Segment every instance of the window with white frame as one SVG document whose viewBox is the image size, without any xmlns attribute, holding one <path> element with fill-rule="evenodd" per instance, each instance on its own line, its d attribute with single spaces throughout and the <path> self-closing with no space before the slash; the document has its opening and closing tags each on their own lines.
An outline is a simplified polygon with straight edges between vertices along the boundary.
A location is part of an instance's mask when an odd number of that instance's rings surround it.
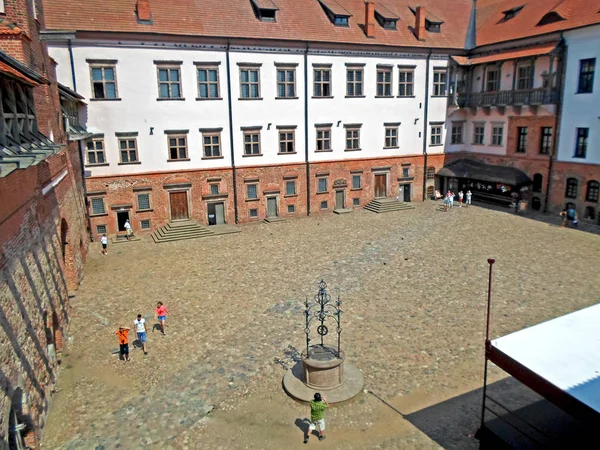
<svg viewBox="0 0 600 450">
<path fill-rule="evenodd" d="M 285 67 L 281 66 L 277 68 L 277 98 L 296 98 L 296 69 L 293 67 Z"/>
<path fill-rule="evenodd" d="M 106 224 L 101 224 L 103 225 L 97 225 L 96 227 L 98 236 L 99 235 L 107 234 L 106 233 L 107 228 Z"/>
<path fill-rule="evenodd" d="M 483 145 L 484 143 L 485 127 L 485 123 L 474 123 L 473 140 L 473 144 L 478 145 Z"/>
<path fill-rule="evenodd" d="M 149 210 L 151 209 L 150 198 L 150 193 L 146 192 L 142 193 L 138 193 L 137 196 L 137 209 L 138 211 Z"/>
<path fill-rule="evenodd" d="M 290 213 L 290 214 L 295 212 L 295 205 L 288 205 L 287 208 L 287 212 Z"/>
<path fill-rule="evenodd" d="M 179 65 L 165 65 L 161 64 L 157 66 L 158 81 L 159 95 L 159 99 L 178 99 L 182 98 L 181 77 Z"/>
<path fill-rule="evenodd" d="M 331 151 L 331 126 L 320 126 L 322 127 L 317 127 L 316 132 L 316 151 Z"/>
<path fill-rule="evenodd" d="M 240 97 L 244 99 L 260 99 L 260 67 L 240 67 Z"/>
<path fill-rule="evenodd" d="M 327 177 L 319 177 L 318 180 L 318 187 L 317 191 L 318 193 L 322 193 L 327 192 Z"/>
<path fill-rule="evenodd" d="M 87 141 L 86 146 L 87 165 L 95 165 L 106 164 L 105 152 L 104 147 L 104 142 L 103 138 L 96 138 Z"/>
<path fill-rule="evenodd" d="M 314 68 L 313 74 L 314 82 L 314 97 L 328 97 L 332 96 L 331 81 L 331 68 Z"/>
<path fill-rule="evenodd" d="M 136 137 L 120 137 L 118 141 L 120 153 L 120 160 L 122 164 L 133 163 L 138 162 L 137 141 Z"/>
<path fill-rule="evenodd" d="M 387 67 L 383 66 L 379 66 L 377 69 L 377 96 L 382 97 L 392 97 L 392 66 Z"/>
<path fill-rule="evenodd" d="M 151 223 L 150 219 L 145 219 L 140 221 L 140 225 L 141 229 L 150 229 L 151 227 Z"/>
<path fill-rule="evenodd" d="M 428 167 L 427 170 L 427 178 L 428 180 L 432 180 L 435 179 L 435 167 Z"/>
<path fill-rule="evenodd" d="M 352 189 L 360 189 L 362 188 L 362 184 L 361 182 L 362 176 L 360 175 L 352 175 Z"/>
<path fill-rule="evenodd" d="M 520 90 L 531 89 L 533 79 L 532 78 L 532 63 L 527 63 L 525 64 L 521 64 L 517 66 L 517 89 Z"/>
<path fill-rule="evenodd" d="M 217 183 L 214 183 L 210 184 L 210 191 L 211 195 L 218 195 L 219 193 L 219 184 Z"/>
<path fill-rule="evenodd" d="M 440 145 L 442 144 L 442 124 L 431 124 L 430 133 L 430 144 L 431 146 Z"/>
<path fill-rule="evenodd" d="M 295 134 L 293 129 L 279 129 L 279 153 L 295 153 Z"/>
<path fill-rule="evenodd" d="M 499 90 L 500 76 L 500 68 L 496 66 L 491 66 L 486 69 L 486 80 L 485 91 L 491 92 Z"/>
<path fill-rule="evenodd" d="M 399 68 L 399 88 L 398 97 L 410 97 L 414 96 L 414 90 L 413 86 L 414 82 L 414 68 Z"/>
<path fill-rule="evenodd" d="M 257 184 L 247 184 L 246 187 L 247 195 L 247 199 L 251 200 L 259 198 L 258 197 L 257 192 L 258 194 Z"/>
<path fill-rule="evenodd" d="M 498 146 L 502 146 L 503 144 L 503 125 L 501 124 L 493 124 L 492 127 L 492 145 Z"/>
<path fill-rule="evenodd" d="M 386 126 L 385 129 L 385 148 L 398 148 L 398 126 Z"/>
<path fill-rule="evenodd" d="M 96 63 L 90 62 L 90 68 L 93 99 L 116 99 L 118 95 L 117 93 L 116 74 L 116 67 L 115 63 L 100 62 Z"/>
<path fill-rule="evenodd" d="M 168 146 L 168 160 L 173 161 L 180 160 L 184 160 L 188 159 L 187 148 L 187 135 L 183 134 L 167 134 Z"/>
<path fill-rule="evenodd" d="M 451 140 L 451 144 L 462 144 L 463 142 L 463 131 L 464 123 L 462 122 L 453 122 L 452 125 Z"/>
<path fill-rule="evenodd" d="M 204 158 L 220 158 L 221 154 L 220 141 L 221 133 L 216 131 L 211 132 L 202 132 L 203 146 L 203 150 Z"/>
<path fill-rule="evenodd" d="M 220 98 L 219 79 L 219 71 L 217 65 L 198 65 L 197 68 L 198 94 L 198 99 L 215 99 Z"/>
<path fill-rule="evenodd" d="M 104 198 L 102 197 L 92 197 L 91 200 L 91 215 L 102 215 L 106 213 L 105 209 Z"/>
<path fill-rule="evenodd" d="M 346 95 L 349 97 L 354 97 L 363 96 L 363 76 L 364 72 L 362 67 L 347 67 L 347 90 Z"/>
<path fill-rule="evenodd" d="M 347 126 L 346 129 L 346 146 L 345 150 L 360 150 L 360 127 L 356 126 Z"/>
<path fill-rule="evenodd" d="M 433 78 L 433 96 L 446 96 L 446 80 L 447 76 L 445 67 L 440 69 L 434 69 Z"/>
<path fill-rule="evenodd" d="M 296 195 L 296 182 L 292 180 L 293 181 L 286 181 L 286 195 Z"/>
<path fill-rule="evenodd" d="M 261 155 L 260 134 L 260 130 L 245 130 L 244 133 L 244 156 L 252 156 Z"/>
</svg>

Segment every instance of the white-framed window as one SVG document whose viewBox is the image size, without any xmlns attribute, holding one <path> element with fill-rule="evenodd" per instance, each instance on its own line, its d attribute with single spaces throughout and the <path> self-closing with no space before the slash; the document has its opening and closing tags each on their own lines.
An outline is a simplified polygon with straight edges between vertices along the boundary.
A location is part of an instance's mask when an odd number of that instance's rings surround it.
<svg viewBox="0 0 600 450">
<path fill-rule="evenodd" d="M 296 195 L 296 182 L 292 180 L 293 181 L 286 181 L 286 195 Z"/>
<path fill-rule="evenodd" d="M 360 150 L 360 127 L 356 126 L 347 126 L 346 129 L 346 146 L 345 150 Z"/>
<path fill-rule="evenodd" d="M 464 126 L 463 122 L 456 122 L 452 124 L 451 144 L 462 144 L 463 142 L 463 126 Z"/>
<path fill-rule="evenodd" d="M 295 133 L 293 129 L 278 129 L 279 137 L 279 153 L 282 154 L 291 153 L 295 153 Z"/>
<path fill-rule="evenodd" d="M 118 139 L 118 143 L 120 152 L 120 160 L 122 164 L 133 163 L 138 162 L 137 141 L 137 137 L 122 137 Z"/>
<path fill-rule="evenodd" d="M 240 67 L 240 97 L 244 99 L 260 99 L 260 67 Z"/>
<path fill-rule="evenodd" d="M 396 126 L 386 126 L 385 129 L 385 148 L 397 148 L 398 146 L 398 127 Z"/>
<path fill-rule="evenodd" d="M 331 80 L 331 68 L 313 68 L 314 90 L 314 97 L 332 97 Z"/>
<path fill-rule="evenodd" d="M 210 191 L 211 195 L 218 195 L 219 193 L 219 184 L 217 183 L 212 183 L 214 184 L 210 184 Z"/>
<path fill-rule="evenodd" d="M 106 164 L 105 152 L 104 147 L 104 138 L 94 138 L 87 141 L 86 145 L 86 149 L 87 165 L 97 165 Z"/>
<path fill-rule="evenodd" d="M 442 143 L 442 124 L 431 124 L 430 129 L 430 145 L 434 146 L 437 145 L 441 145 Z"/>
<path fill-rule="evenodd" d="M 327 192 L 327 177 L 319 177 L 318 180 L 318 187 L 317 191 L 318 193 L 322 193 Z"/>
<path fill-rule="evenodd" d="M 492 145 L 498 146 L 502 146 L 503 144 L 503 125 L 501 124 L 493 124 L 492 129 Z"/>
<path fill-rule="evenodd" d="M 347 90 L 346 95 L 349 97 L 356 97 L 363 96 L 363 78 L 364 72 L 362 67 L 347 67 Z"/>
<path fill-rule="evenodd" d="M 5 13 L 5 7 L 4 0 L 0 0 L 0 13 Z"/>
<path fill-rule="evenodd" d="M 295 213 L 295 205 L 288 205 L 287 208 L 287 212 L 291 214 L 294 213 Z"/>
<path fill-rule="evenodd" d="M 159 99 L 178 99 L 182 98 L 181 74 L 179 65 L 169 65 L 161 64 L 157 66 L 158 85 L 159 93 Z"/>
<path fill-rule="evenodd" d="M 414 68 L 399 68 L 399 88 L 398 97 L 410 97 L 414 96 Z"/>
<path fill-rule="evenodd" d="M 203 146 L 203 152 L 204 158 L 219 158 L 222 156 L 221 153 L 220 141 L 221 133 L 219 132 L 202 132 Z"/>
<path fill-rule="evenodd" d="M 377 96 L 382 97 L 393 97 L 392 86 L 392 74 L 393 72 L 392 67 L 383 67 L 381 66 L 377 68 Z"/>
<path fill-rule="evenodd" d="M 251 200 L 259 198 L 258 197 L 258 193 L 257 184 L 248 184 L 247 183 L 246 188 L 247 199 Z"/>
<path fill-rule="evenodd" d="M 434 69 L 433 78 L 433 96 L 446 96 L 446 80 L 447 76 L 445 67 L 442 69 Z"/>
<path fill-rule="evenodd" d="M 105 209 L 104 198 L 105 197 L 93 197 L 90 199 L 91 207 L 91 215 L 102 215 L 106 213 Z"/>
<path fill-rule="evenodd" d="M 244 133 L 244 156 L 254 156 L 261 155 L 260 134 L 260 130 L 245 130 Z"/>
<path fill-rule="evenodd" d="M 360 175 L 353 175 L 352 178 L 352 189 L 361 189 L 362 187 L 362 176 Z"/>
<path fill-rule="evenodd" d="M 97 233 L 99 235 L 107 234 L 106 233 L 107 228 L 106 224 L 96 225 Z"/>
<path fill-rule="evenodd" d="M 331 127 L 327 126 L 328 127 L 317 127 L 316 132 L 316 151 L 331 151 Z"/>
<path fill-rule="evenodd" d="M 140 221 L 140 228 L 143 229 L 150 229 L 151 227 L 151 223 L 150 219 L 145 219 Z"/>
<path fill-rule="evenodd" d="M 473 144 L 478 145 L 483 145 L 484 143 L 485 129 L 485 123 L 481 122 L 477 123 L 474 123 L 473 138 Z"/>
<path fill-rule="evenodd" d="M 116 76 L 116 65 L 113 63 L 99 63 L 90 63 L 90 72 L 92 87 L 92 94 L 94 99 L 118 99 Z"/>
<path fill-rule="evenodd" d="M 277 67 L 277 98 L 296 98 L 296 69 L 293 67 Z"/>
<path fill-rule="evenodd" d="M 187 135 L 183 134 L 168 134 L 167 136 L 169 153 L 168 158 L 169 161 L 184 160 L 188 159 L 187 146 Z"/>
<path fill-rule="evenodd" d="M 150 197 L 150 193 L 146 192 L 142 193 L 138 193 L 137 196 L 137 209 L 138 211 L 149 210 L 151 209 Z"/>
<path fill-rule="evenodd" d="M 215 99 L 220 98 L 219 77 L 218 65 L 198 65 L 197 68 L 198 94 L 198 99 Z"/>
</svg>

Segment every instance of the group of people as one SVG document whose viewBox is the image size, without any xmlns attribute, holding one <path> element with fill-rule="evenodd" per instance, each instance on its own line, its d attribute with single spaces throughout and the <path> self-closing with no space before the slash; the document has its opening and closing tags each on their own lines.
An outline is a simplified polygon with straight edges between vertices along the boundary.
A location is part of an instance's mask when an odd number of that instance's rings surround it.
<svg viewBox="0 0 600 450">
<path fill-rule="evenodd" d="M 566 226 L 569 221 L 574 225 L 572 226 L 577 227 L 578 223 L 578 217 L 577 213 L 575 209 L 572 205 L 570 205 L 564 209 L 560 214 L 562 218 L 562 222 L 561 227 L 566 227 Z"/>
<path fill-rule="evenodd" d="M 448 210 L 453 208 L 454 204 L 454 200 L 456 195 L 452 191 L 448 190 L 444 198 L 444 211 L 447 212 Z M 471 205 L 472 199 L 472 194 L 470 190 L 467 191 L 466 196 L 461 189 L 458 194 L 459 203 L 459 207 L 463 206 L 463 200 L 467 199 L 466 200 L 465 206 Z"/>
<path fill-rule="evenodd" d="M 120 327 L 115 333 L 119 340 L 119 353 L 120 359 L 126 362 L 130 361 L 129 352 L 129 335 L 130 327 Z M 145 355 L 147 355 L 147 346 L 146 348 L 147 337 L 146 320 L 139 313 L 133 323 L 136 333 L 137 339 Z M 155 311 L 163 337 L 166 335 L 165 327 L 166 317 L 168 313 L 166 306 L 162 302 L 158 302 Z"/>
</svg>

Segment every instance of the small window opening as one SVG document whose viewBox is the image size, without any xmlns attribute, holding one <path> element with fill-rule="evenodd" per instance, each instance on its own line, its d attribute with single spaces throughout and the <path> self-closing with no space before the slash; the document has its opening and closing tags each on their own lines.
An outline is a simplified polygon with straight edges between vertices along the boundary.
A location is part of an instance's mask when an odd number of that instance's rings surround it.
<svg viewBox="0 0 600 450">
<path fill-rule="evenodd" d="M 520 5 L 507 10 L 501 12 L 505 15 L 504 16 L 503 21 L 507 21 L 513 18 L 523 9 L 525 5 Z"/>
<path fill-rule="evenodd" d="M 541 26 L 558 22 L 566 19 L 561 16 L 561 15 L 554 11 L 552 11 L 544 15 L 541 19 L 536 26 Z"/>
<path fill-rule="evenodd" d="M 257 17 L 260 21 L 267 22 L 276 22 L 276 14 L 279 8 L 270 0 L 251 0 L 252 6 Z"/>
<path fill-rule="evenodd" d="M 352 15 L 350 13 L 334 0 L 318 0 L 327 15 L 330 21 L 336 26 L 345 27 L 349 27 L 349 19 Z"/>
</svg>

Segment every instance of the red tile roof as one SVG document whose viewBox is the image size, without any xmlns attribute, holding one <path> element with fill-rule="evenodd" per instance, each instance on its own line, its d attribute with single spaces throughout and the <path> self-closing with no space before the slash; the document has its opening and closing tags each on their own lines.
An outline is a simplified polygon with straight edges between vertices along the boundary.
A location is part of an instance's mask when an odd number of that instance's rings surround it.
<svg viewBox="0 0 600 450">
<path fill-rule="evenodd" d="M 22 33 L 22 30 L 14 24 L 9 24 L 5 22 L 0 22 L 0 35 L 17 35 Z"/>
<path fill-rule="evenodd" d="M 321 42 L 442 48 L 464 48 L 468 23 L 473 0 L 385 0 L 385 6 L 399 16 L 396 30 L 385 30 L 376 24 L 374 39 L 367 38 L 362 29 L 365 16 L 365 0 L 324 0 L 324 3 L 336 3 L 351 14 L 348 27 L 337 27 L 332 24 L 318 0 L 275 0 L 278 10 L 276 23 L 262 22 L 256 17 L 250 0 L 178 0 L 174 1 L 150 0 L 150 9 L 152 13 L 152 25 L 137 22 L 135 10 L 136 0 L 44 0 L 45 26 L 50 30 L 64 30 L 155 33 L 177 35 L 243 38 L 256 38 Z M 415 18 L 408 6 L 423 5 L 429 13 L 444 21 L 440 33 L 426 33 L 424 42 L 417 41 L 411 30 L 415 23 Z"/>
<path fill-rule="evenodd" d="M 515 59 L 539 55 L 547 55 L 555 49 L 559 42 L 556 41 L 548 43 L 531 46 L 515 50 L 509 50 L 496 52 L 492 54 L 480 56 L 466 57 L 456 56 L 452 58 L 461 65 L 470 65 L 486 63 L 498 61 Z"/>
<path fill-rule="evenodd" d="M 600 23 L 600 0 L 477 0 L 477 35 L 476 42 L 477 46 L 481 46 L 506 41 L 513 40 L 581 27 Z M 547 14 L 553 12 L 565 20 L 538 26 L 541 19 Z M 504 20 L 504 11 L 521 5 L 525 5 L 514 17 L 508 20 Z"/>
<path fill-rule="evenodd" d="M 22 82 L 26 83 L 30 85 L 35 86 L 40 85 L 38 83 L 16 69 L 10 66 L 4 62 L 0 60 L 0 73 L 9 77 L 14 78 Z"/>
</svg>

